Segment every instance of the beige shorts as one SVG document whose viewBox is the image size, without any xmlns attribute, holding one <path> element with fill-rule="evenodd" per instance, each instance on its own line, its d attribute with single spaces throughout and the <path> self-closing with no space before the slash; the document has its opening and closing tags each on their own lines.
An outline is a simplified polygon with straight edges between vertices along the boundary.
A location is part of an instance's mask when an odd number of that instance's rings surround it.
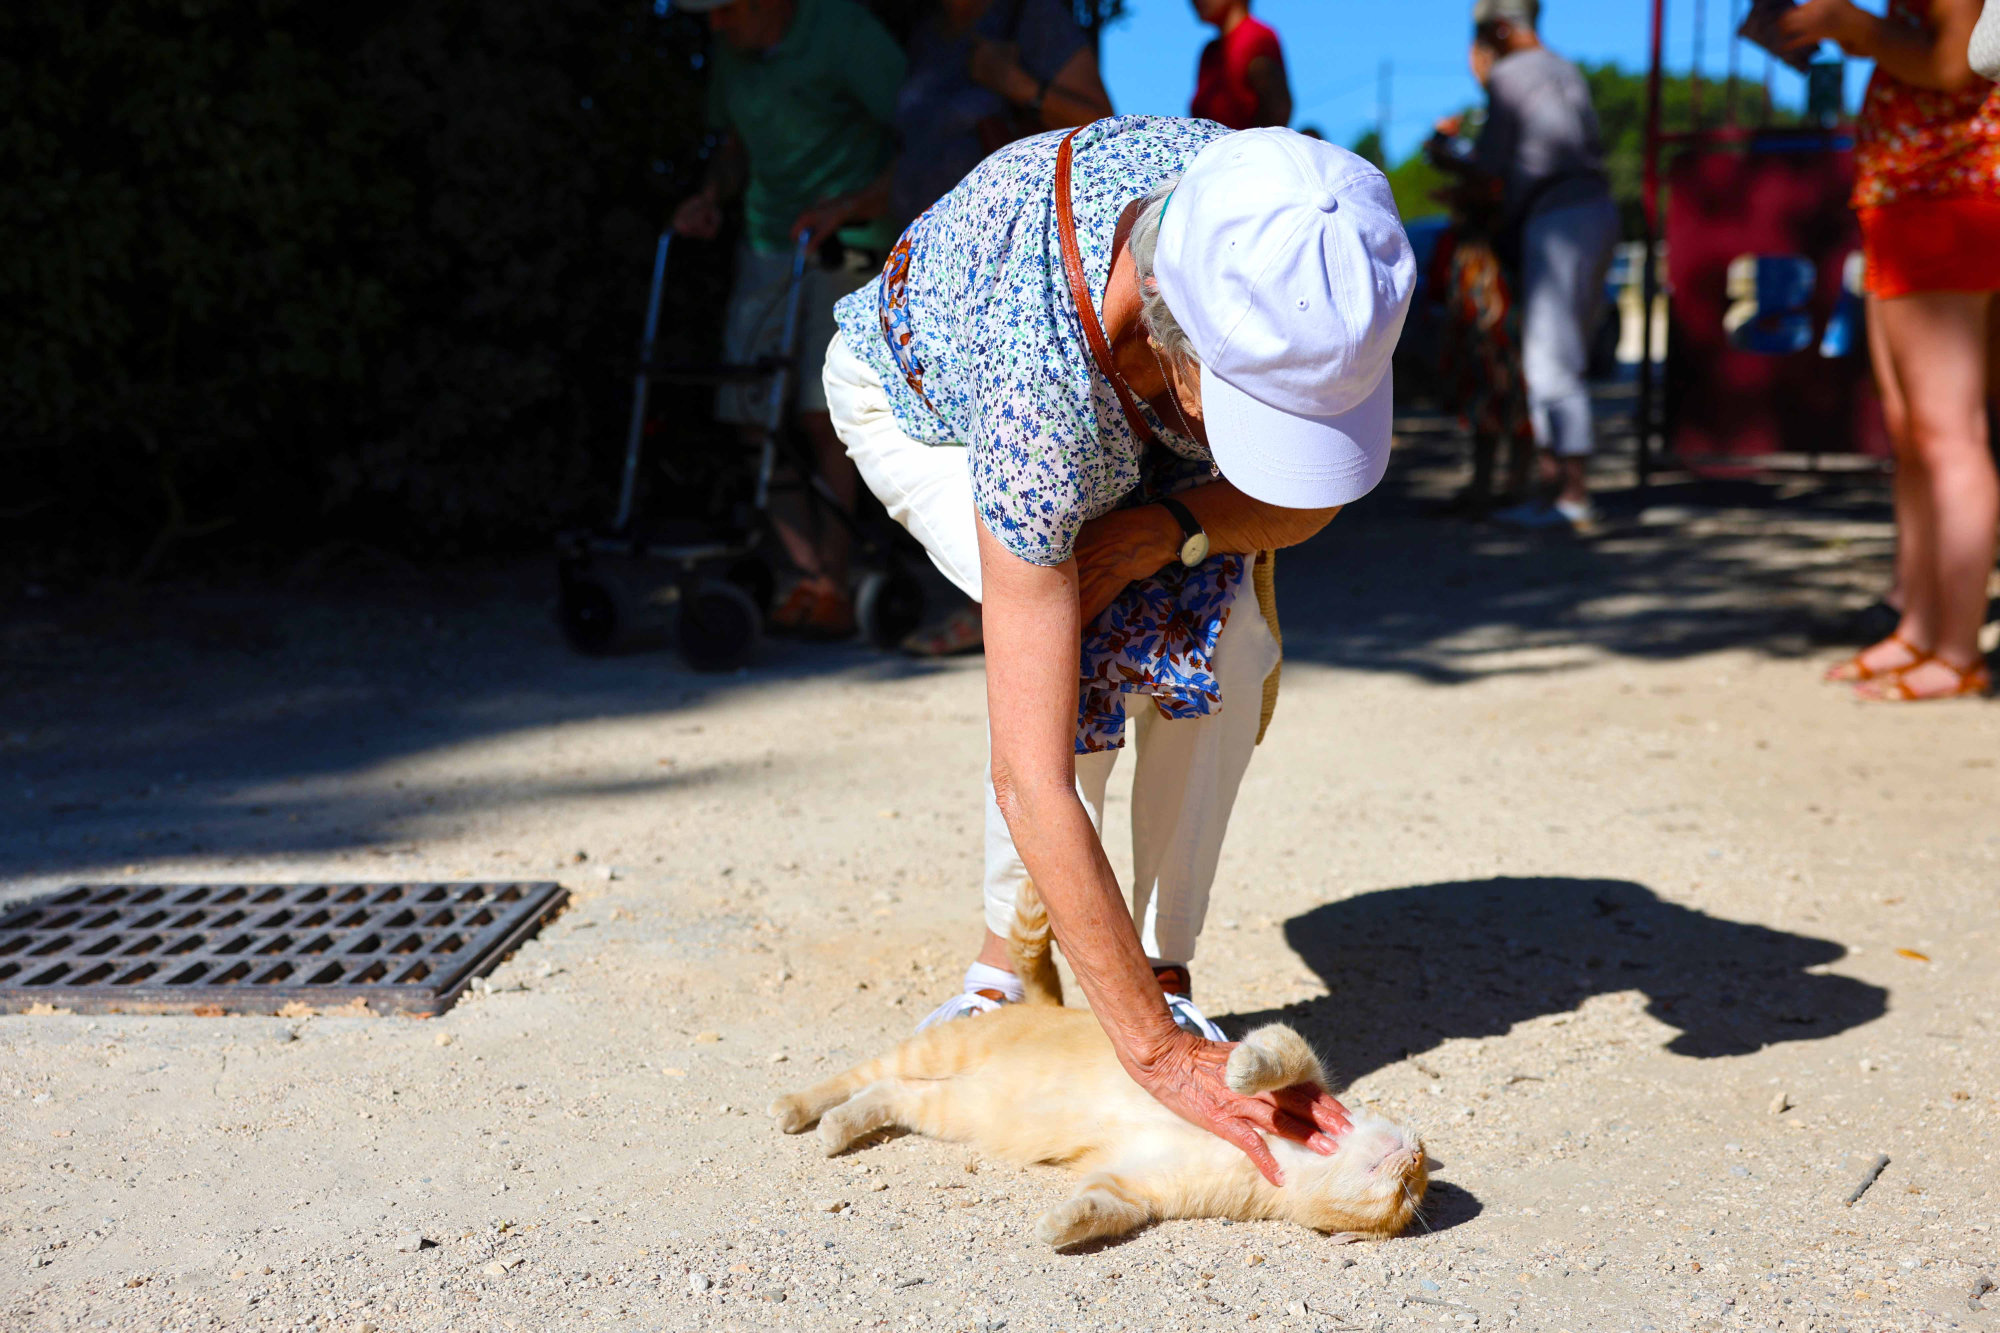
<svg viewBox="0 0 2000 1333">
<path fill-rule="evenodd" d="M 745 246 L 739 249 L 736 281 L 729 298 L 724 333 L 724 360 L 745 363 L 780 350 L 793 261 L 791 253 L 762 253 Z M 878 270 L 864 257 L 852 253 L 844 267 L 828 270 L 809 254 L 803 278 L 794 377 L 796 410 L 803 413 L 828 410 L 820 376 L 821 354 L 838 330 L 833 314 L 836 303 L 871 280 Z M 717 393 L 717 420 L 733 424 L 765 425 L 768 408 L 768 388 L 762 383 L 724 385 Z"/>
</svg>

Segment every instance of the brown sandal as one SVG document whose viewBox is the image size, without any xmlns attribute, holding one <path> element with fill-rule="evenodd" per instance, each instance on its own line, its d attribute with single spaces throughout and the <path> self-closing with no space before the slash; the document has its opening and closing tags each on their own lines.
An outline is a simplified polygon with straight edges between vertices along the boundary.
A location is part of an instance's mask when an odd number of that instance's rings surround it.
<svg viewBox="0 0 2000 1333">
<path fill-rule="evenodd" d="M 1876 701 L 1899 702 L 1923 702 L 1970 697 L 1982 697 L 1992 692 L 1991 672 L 1983 660 L 1964 668 L 1957 668 L 1940 658 L 1933 656 L 1894 673 L 1894 678 L 1877 689 L 1856 691 L 1862 698 Z M 1923 665 L 1934 665 L 1956 676 L 1956 684 L 1950 689 L 1935 693 L 1917 693 L 1906 683 L 1905 676 Z"/>
<path fill-rule="evenodd" d="M 1896 675 L 1928 660 L 1930 656 L 1899 633 L 1892 633 L 1888 636 L 1827 671 L 1823 678 L 1827 682 L 1856 684 Z M 1888 643 L 1896 643 L 1911 655 L 1911 661 L 1889 667 L 1873 668 L 1864 661 L 1869 651 Z"/>
</svg>

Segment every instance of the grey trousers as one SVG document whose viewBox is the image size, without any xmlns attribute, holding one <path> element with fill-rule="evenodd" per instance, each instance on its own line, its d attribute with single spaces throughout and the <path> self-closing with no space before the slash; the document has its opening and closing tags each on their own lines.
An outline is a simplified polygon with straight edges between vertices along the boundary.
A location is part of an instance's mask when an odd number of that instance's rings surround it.
<svg viewBox="0 0 2000 1333">
<path fill-rule="evenodd" d="M 1592 337 L 1604 303 L 1606 275 L 1619 234 L 1616 205 L 1608 197 L 1550 210 L 1528 218 L 1522 235 L 1523 369 L 1537 444 L 1559 456 L 1585 456 L 1595 451 L 1594 420 L 1585 377 Z"/>
</svg>

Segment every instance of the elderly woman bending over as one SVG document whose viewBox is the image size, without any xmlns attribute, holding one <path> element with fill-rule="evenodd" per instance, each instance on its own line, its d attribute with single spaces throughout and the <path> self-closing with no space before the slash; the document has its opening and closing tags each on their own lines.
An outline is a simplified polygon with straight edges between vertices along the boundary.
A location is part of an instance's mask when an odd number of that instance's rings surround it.
<svg viewBox="0 0 2000 1333">
<path fill-rule="evenodd" d="M 1248 1099 L 1226 1088 L 1224 1036 L 1193 1003 L 1189 971 L 1231 806 L 1262 725 L 1279 655 L 1270 600 L 1269 552 L 1304 541 L 1381 479 L 1390 445 L 1390 359 L 1410 297 L 1415 267 L 1383 174 L 1353 154 L 1282 129 L 1230 133 L 1210 122 L 1128 116 L 1022 141 L 992 156 L 907 230 L 878 280 L 843 301 L 824 376 L 834 423 L 866 482 L 960 588 L 984 603 L 991 747 L 986 819 L 985 944 L 958 994 L 926 1022 L 968 1017 L 1021 997 L 1002 944 L 1020 883 L 1032 874 L 1082 988 L 1128 1072 L 1165 1105 L 1242 1148 L 1275 1183 L 1279 1173 L 1260 1130 L 1330 1150 L 1348 1122 L 1340 1104 L 1316 1088 Z M 1131 705 L 1137 753 L 1132 819 L 1135 880 L 1127 902 L 1099 840 L 1104 794 Z"/>
</svg>

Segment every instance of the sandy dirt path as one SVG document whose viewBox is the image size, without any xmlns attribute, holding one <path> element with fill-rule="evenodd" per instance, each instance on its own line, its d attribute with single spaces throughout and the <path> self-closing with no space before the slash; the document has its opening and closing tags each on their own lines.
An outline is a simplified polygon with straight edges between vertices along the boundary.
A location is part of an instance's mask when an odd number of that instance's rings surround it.
<svg viewBox="0 0 2000 1333">
<path fill-rule="evenodd" d="M 866 1328 L 961 1330 L 1458 1328 L 1896 1330 L 2000 1327 L 2000 1253 L 1999 707 L 1861 708 L 1814 681 L 1826 660 L 1803 627 L 1883 573 L 1888 529 L 1866 498 L 1740 507 L 1727 488 L 1670 489 L 1592 543 L 1510 536 L 1421 517 L 1445 478 L 1417 436 L 1395 484 L 1282 565 L 1289 653 L 1278 723 L 1248 775 L 1196 969 L 1200 998 L 1234 1031 L 1277 1013 L 1307 1029 L 1359 1100 L 1418 1127 L 1443 1163 L 1427 1232 L 1347 1248 L 1281 1225 L 1171 1222 L 1081 1256 L 1048 1253 L 1030 1229 L 1067 1180 L 906 1137 L 829 1162 L 764 1119 L 770 1096 L 887 1046 L 954 985 L 975 937 L 983 688 L 979 660 L 918 666 L 847 649 L 780 648 L 742 677 L 693 677 L 666 656 L 578 661 L 549 628 L 542 566 L 381 580 L 377 589 L 189 589 L 11 616 L 0 688 L 0 867 L 7 901 L 77 880 L 560 878 L 574 905 L 442 1019 L 0 1017 L 0 1328 L 451 1330 Z M 1856 1205 L 1842 1201 L 1879 1153 L 1891 1163 Z"/>
</svg>

